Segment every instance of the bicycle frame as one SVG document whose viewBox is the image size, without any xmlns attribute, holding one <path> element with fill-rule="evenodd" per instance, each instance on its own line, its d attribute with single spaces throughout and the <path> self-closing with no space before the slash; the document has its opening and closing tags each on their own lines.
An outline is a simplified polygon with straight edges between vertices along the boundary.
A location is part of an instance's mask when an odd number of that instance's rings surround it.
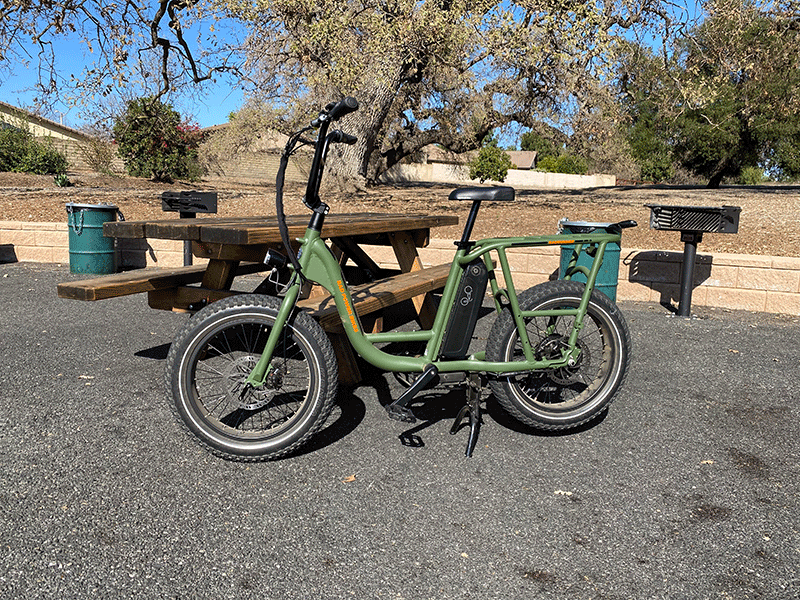
<svg viewBox="0 0 800 600">
<path fill-rule="evenodd" d="M 430 364 L 440 372 L 483 372 L 503 374 L 534 370 L 555 369 L 574 363 L 581 352 L 576 343 L 608 242 L 619 243 L 621 235 L 617 233 L 599 233 L 483 239 L 472 243 L 470 249 L 460 248 L 456 251 L 432 327 L 428 329 L 400 332 L 365 333 L 354 309 L 351 295 L 340 266 L 316 229 L 309 227 L 300 242 L 299 264 L 306 278 L 320 285 L 332 295 L 348 339 L 356 352 L 368 362 L 383 370 L 399 372 L 421 372 Z M 442 360 L 438 358 L 448 318 L 455 302 L 457 288 L 466 265 L 478 258 L 482 259 L 488 270 L 492 296 L 498 313 L 507 305 L 515 322 L 524 353 L 524 360 L 511 362 L 490 362 L 485 360 L 483 351 L 465 358 Z M 567 270 L 567 279 L 577 272 L 583 272 L 588 279 L 579 307 L 544 311 L 523 311 L 520 307 L 507 254 L 508 249 L 566 244 L 576 245 Z M 528 337 L 524 319 L 543 316 L 573 316 L 575 320 L 568 347 L 559 359 L 537 359 Z M 249 376 L 248 383 L 256 388 L 262 386 L 269 371 L 271 356 L 283 328 L 293 309 L 301 288 L 301 283 L 297 277 L 284 296 L 279 313 L 260 360 Z M 420 357 L 399 356 L 382 351 L 375 345 L 390 342 L 426 342 L 425 353 Z M 591 269 L 577 266 L 578 257 L 585 246 L 596 247 Z M 504 289 L 499 286 L 490 253 L 496 254 L 505 284 Z"/>
<path fill-rule="evenodd" d="M 313 212 L 304 237 L 299 239 L 300 251 L 293 257 L 285 237 L 293 269 L 299 269 L 303 277 L 320 285 L 332 295 L 348 339 L 356 352 L 367 361 L 382 370 L 415 373 L 434 367 L 436 372 L 484 372 L 498 374 L 555 369 L 575 364 L 581 352 L 577 341 L 608 242 L 619 243 L 621 236 L 619 231 L 614 232 L 504 238 L 488 238 L 473 242 L 468 240 L 480 203 L 475 203 L 456 251 L 433 324 L 430 329 L 402 332 L 365 333 L 354 307 L 351 295 L 339 264 L 321 237 L 321 233 L 328 207 L 318 198 L 318 191 L 330 143 L 354 143 L 356 138 L 338 131 L 328 133 L 329 124 L 339 117 L 335 113 L 344 114 L 357 108 L 357 102 L 329 105 L 311 127 L 319 130 L 304 202 Z M 523 349 L 523 360 L 508 362 L 487 362 L 483 351 L 465 358 L 441 359 L 440 353 L 448 319 L 455 304 L 459 283 L 467 265 L 478 259 L 482 260 L 487 268 L 496 309 L 498 313 L 507 306 L 511 312 Z M 565 244 L 576 245 L 566 273 L 566 279 L 579 271 L 588 278 L 579 307 L 540 311 L 521 311 L 507 255 L 507 249 Z M 538 316 L 574 316 L 574 322 L 568 345 L 557 358 L 538 358 L 530 342 L 524 319 Z M 247 385 L 257 388 L 263 386 L 269 373 L 272 355 L 299 296 L 302 284 L 301 277 L 295 276 L 285 294 L 281 306 L 261 357 L 247 379 Z M 398 356 L 380 350 L 376 345 L 391 342 L 424 342 L 426 346 L 422 357 Z M 576 265 L 581 252 L 585 246 L 594 246 L 594 257 L 591 269 Z M 490 253 L 496 253 L 506 288 L 499 286 Z M 290 139 L 283 154 L 282 165 L 294 150 L 294 145 L 306 128 Z M 282 173 L 278 172 L 278 214 L 282 215 Z"/>
</svg>

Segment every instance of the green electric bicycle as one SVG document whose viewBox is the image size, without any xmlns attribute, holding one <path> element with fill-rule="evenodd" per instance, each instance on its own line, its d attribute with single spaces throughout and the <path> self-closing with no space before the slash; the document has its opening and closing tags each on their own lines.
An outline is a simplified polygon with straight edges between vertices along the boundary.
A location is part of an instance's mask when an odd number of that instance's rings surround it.
<svg viewBox="0 0 800 600">
<path fill-rule="evenodd" d="M 606 410 L 623 383 L 630 360 L 630 333 L 621 312 L 606 295 L 593 289 L 608 243 L 619 243 L 622 228 L 636 225 L 630 221 L 576 234 L 469 240 L 481 202 L 514 201 L 515 191 L 509 187 L 468 187 L 453 190 L 449 198 L 473 203 L 430 329 L 364 333 L 340 265 L 321 236 L 328 207 L 319 197 L 320 182 L 331 143 L 355 144 L 356 137 L 328 127 L 359 106 L 354 98 L 327 105 L 310 126 L 290 137 L 283 154 L 277 178 L 276 208 L 286 255 L 270 251 L 264 261 L 276 272 L 283 270 L 291 275 L 280 295 L 240 294 L 210 304 L 189 318 L 169 350 L 165 378 L 174 411 L 180 422 L 213 453 L 232 460 L 268 460 L 292 454 L 319 431 L 333 407 L 338 386 L 338 367 L 330 340 L 317 321 L 295 306 L 305 281 L 320 285 L 332 295 L 348 340 L 363 359 L 382 370 L 398 374 L 406 390 L 385 408 L 391 418 L 413 423 L 412 404 L 419 392 L 440 384 L 466 384 L 467 401 L 450 431 L 456 431 L 467 416 L 471 427 L 466 453 L 472 455 L 481 421 L 480 392 L 485 380 L 501 407 L 522 424 L 542 429 L 567 430 L 591 421 Z M 518 294 L 506 252 L 513 248 L 573 244 L 574 249 L 565 280 L 544 282 Z M 283 210 L 283 181 L 288 159 L 300 144 L 313 144 L 315 148 L 304 203 L 313 213 L 297 253 L 293 251 Z M 489 286 L 497 314 L 484 350 L 472 352 L 469 345 Z M 594 256 L 590 267 L 576 265 L 582 251 Z M 385 348 L 417 346 L 415 353 L 388 353 Z M 586 283 L 568 280 L 576 271 L 585 274 Z M 316 142 L 302 137 L 310 130 L 317 130 Z M 502 288 L 495 274 L 496 263 L 504 277 Z"/>
</svg>

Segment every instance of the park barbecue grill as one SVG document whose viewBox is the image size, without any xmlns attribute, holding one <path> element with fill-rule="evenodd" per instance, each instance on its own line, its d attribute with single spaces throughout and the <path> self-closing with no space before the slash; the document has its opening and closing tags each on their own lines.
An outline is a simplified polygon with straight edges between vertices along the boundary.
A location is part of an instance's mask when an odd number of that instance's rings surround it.
<svg viewBox="0 0 800 600">
<path fill-rule="evenodd" d="M 217 214 L 217 201 L 218 197 L 217 192 L 203 192 L 191 190 L 193 191 L 164 191 L 161 196 L 163 212 L 179 212 L 180 219 L 189 218 L 194 218 L 197 213 L 204 213 Z M 193 261 L 191 249 L 191 242 L 187 240 L 184 243 L 184 266 L 191 265 Z"/>
<path fill-rule="evenodd" d="M 679 316 L 690 316 L 692 289 L 697 246 L 702 239 L 703 233 L 737 233 L 741 208 L 734 206 L 710 207 L 679 206 L 648 204 L 647 207 L 651 209 L 650 227 L 657 230 L 680 231 L 684 247 L 680 289 Z"/>
</svg>

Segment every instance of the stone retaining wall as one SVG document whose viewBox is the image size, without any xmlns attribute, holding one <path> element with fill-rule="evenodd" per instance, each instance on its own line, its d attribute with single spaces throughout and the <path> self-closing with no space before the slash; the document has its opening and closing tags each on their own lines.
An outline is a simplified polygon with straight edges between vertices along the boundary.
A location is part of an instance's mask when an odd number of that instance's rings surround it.
<svg viewBox="0 0 800 600">
<path fill-rule="evenodd" d="M 697 253 L 692 304 L 762 312 L 800 315 L 800 258 L 753 255 Z M 680 272 L 682 253 L 656 250 L 635 250 L 622 248 L 617 299 L 668 303 L 677 304 L 680 296 Z M 69 264 L 67 223 L 35 223 L 0 221 L 0 262 L 24 261 Z M 119 263 L 122 268 L 153 266 L 174 267 L 183 265 L 183 243 L 169 240 L 118 240 Z M 558 247 L 517 249 L 509 254 L 517 288 L 524 289 L 553 277 L 559 267 L 560 251 Z M 455 248 L 451 240 L 433 240 L 429 246 L 419 251 L 425 265 L 442 264 L 451 260 Z M 396 266 L 393 251 L 387 247 L 371 247 L 368 252 L 382 266 Z"/>
</svg>

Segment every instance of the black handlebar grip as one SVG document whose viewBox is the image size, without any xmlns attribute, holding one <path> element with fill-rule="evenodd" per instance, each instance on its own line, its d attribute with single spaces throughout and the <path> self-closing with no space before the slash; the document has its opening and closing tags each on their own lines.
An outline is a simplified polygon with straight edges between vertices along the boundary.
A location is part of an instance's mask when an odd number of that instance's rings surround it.
<svg viewBox="0 0 800 600">
<path fill-rule="evenodd" d="M 637 227 L 638 223 L 634 220 L 627 220 L 617 223 L 617 224 L 621 229 L 628 228 Z"/>
<path fill-rule="evenodd" d="M 357 110 L 359 107 L 358 101 L 352 97 L 346 97 L 335 105 L 328 113 L 328 117 L 331 122 L 334 122 L 344 116 Z"/>
</svg>

